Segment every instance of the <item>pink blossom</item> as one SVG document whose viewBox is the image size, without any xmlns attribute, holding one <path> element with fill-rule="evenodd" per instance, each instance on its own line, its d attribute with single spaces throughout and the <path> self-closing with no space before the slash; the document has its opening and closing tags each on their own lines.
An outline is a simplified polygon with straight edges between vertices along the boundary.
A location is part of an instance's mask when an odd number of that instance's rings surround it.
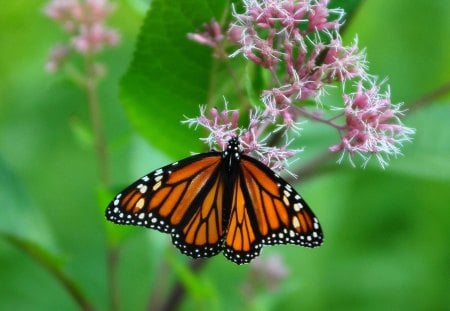
<svg viewBox="0 0 450 311">
<path fill-rule="evenodd" d="M 269 119 L 263 116 L 263 114 L 256 110 L 251 111 L 249 118 L 248 127 L 243 127 L 239 126 L 239 114 L 237 110 L 230 110 L 226 107 L 223 111 L 219 111 L 215 108 L 209 109 L 209 115 L 206 114 L 206 107 L 200 108 L 200 116 L 195 118 L 187 118 L 182 122 L 192 126 L 197 127 L 199 126 L 207 129 L 209 133 L 207 137 L 201 139 L 209 144 L 212 149 L 217 145 L 221 150 L 225 149 L 230 138 L 238 136 L 241 144 L 242 152 L 246 154 L 251 154 L 257 158 L 262 162 L 273 169 L 280 171 L 286 168 L 288 159 L 292 157 L 302 150 L 300 149 L 292 149 L 288 148 L 290 141 L 287 141 L 286 144 L 280 147 L 265 145 L 270 135 L 271 134 L 261 137 L 264 128 L 271 123 Z"/>
<path fill-rule="evenodd" d="M 117 32 L 113 30 L 105 28 L 103 24 L 93 24 L 93 25 L 82 27 L 80 27 L 79 35 L 73 37 L 72 42 L 74 49 L 82 53 L 89 53 L 99 51 L 106 45 L 112 46 L 117 44 L 119 40 L 119 36 Z"/>
<path fill-rule="evenodd" d="M 309 20 L 308 27 L 309 31 L 321 31 L 327 29 L 336 29 L 340 27 L 339 21 L 343 15 L 342 10 L 334 10 L 331 12 L 339 14 L 338 20 L 334 20 L 330 21 L 328 20 L 330 13 L 330 11 L 327 6 L 330 0 L 319 0 L 312 4 L 311 8 L 308 13 L 308 22 Z"/>
<path fill-rule="evenodd" d="M 340 143 L 330 147 L 331 152 L 343 152 L 340 161 L 346 151 L 351 159 L 356 153 L 363 157 L 364 161 L 363 165 L 367 164 L 368 156 L 365 154 L 376 156 L 382 167 L 387 165 L 386 157 L 401 155 L 400 147 L 403 142 L 411 140 L 410 136 L 414 133 L 414 129 L 403 126 L 400 121 L 401 112 L 400 105 L 391 104 L 389 91 L 383 94 L 380 93 L 380 86 L 373 83 L 367 90 L 360 81 L 357 85 L 357 91 L 350 95 L 344 95 L 345 106 L 344 110 L 346 122 L 345 126 L 345 130 Z"/>
<path fill-rule="evenodd" d="M 106 0 L 84 0 L 84 6 L 82 6 L 82 14 L 78 17 L 80 22 L 86 24 L 95 24 L 104 22 L 111 14 L 114 10 L 114 5 Z"/>
<path fill-rule="evenodd" d="M 59 23 L 62 27 L 70 36 L 69 43 L 64 45 L 68 49 L 83 54 L 100 52 L 105 47 L 115 46 L 120 41 L 119 33 L 115 30 L 106 26 L 105 21 L 111 14 L 114 8 L 112 4 L 106 0 L 52 0 L 44 7 L 44 13 L 50 18 Z M 47 65 L 48 70 L 53 71 L 58 68 L 63 60 L 62 54 L 51 53 Z M 69 55 L 67 51 L 63 56 Z"/>
<path fill-rule="evenodd" d="M 198 126 L 208 129 L 209 135 L 202 140 L 209 144 L 211 148 L 216 145 L 220 147 L 223 151 L 226 147 L 228 142 L 231 138 L 239 135 L 239 129 L 238 125 L 239 113 L 237 110 L 229 110 L 226 106 L 223 111 L 219 112 L 216 108 L 209 109 L 209 117 L 206 113 L 206 107 L 200 107 L 200 116 L 195 118 L 187 118 L 182 122 L 188 124 L 188 125 L 198 127 Z"/>
<path fill-rule="evenodd" d="M 352 46 L 343 46 L 341 38 L 338 36 L 337 38 L 332 40 L 328 46 L 328 48 L 320 70 L 324 75 L 331 79 L 336 79 L 342 82 L 358 77 L 365 79 L 367 74 L 366 73 L 367 65 L 365 57 L 365 50 L 359 51 L 357 39 L 356 38 Z"/>
<path fill-rule="evenodd" d="M 201 44 L 209 46 L 213 48 L 217 46 L 217 44 L 223 40 L 224 36 L 222 32 L 221 28 L 218 22 L 214 19 L 212 19 L 209 23 L 205 24 L 204 27 L 205 31 L 201 32 L 192 33 L 188 33 L 188 38 Z"/>
<path fill-rule="evenodd" d="M 250 270 L 249 281 L 244 289 L 250 294 L 254 290 L 253 287 L 258 288 L 262 286 L 266 287 L 269 290 L 273 291 L 277 289 L 283 281 L 289 275 L 289 271 L 281 256 L 276 254 L 267 256 L 265 258 L 261 257 L 256 258 L 251 264 Z"/>
<path fill-rule="evenodd" d="M 251 61 L 274 72 L 276 66 L 278 73 L 284 66 L 285 72 L 281 84 L 276 88 L 284 93 L 280 98 L 289 98 L 291 102 L 321 97 L 324 86 L 335 81 L 343 82 L 356 77 L 365 77 L 365 54 L 358 49 L 356 40 L 352 46 L 348 47 L 344 46 L 338 32 L 343 14 L 342 10 L 336 9 L 332 10 L 327 7 L 328 0 L 306 0 L 302 1 L 288 0 L 268 1 L 244 0 L 246 12 L 240 13 L 234 12 L 236 22 L 232 23 L 228 32 L 230 38 L 241 46 L 231 57 L 241 54 Z"/>
<path fill-rule="evenodd" d="M 64 21 L 69 20 L 74 18 L 75 12 L 77 12 L 79 7 L 79 2 L 76 0 L 52 0 L 44 9 L 44 13 L 50 18 L 56 21 Z"/>
<path fill-rule="evenodd" d="M 48 72 L 54 72 L 58 70 L 61 65 L 61 64 L 67 56 L 70 51 L 70 49 L 67 45 L 59 44 L 61 45 L 57 45 L 51 50 L 50 55 L 45 67 Z"/>
</svg>

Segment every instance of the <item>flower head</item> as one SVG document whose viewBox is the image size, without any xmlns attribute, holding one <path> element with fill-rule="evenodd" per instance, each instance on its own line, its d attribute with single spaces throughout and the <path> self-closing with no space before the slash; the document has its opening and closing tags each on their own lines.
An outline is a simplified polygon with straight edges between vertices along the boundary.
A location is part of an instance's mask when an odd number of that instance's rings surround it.
<svg viewBox="0 0 450 311">
<path fill-rule="evenodd" d="M 183 122 L 190 126 L 201 127 L 205 128 L 209 133 L 207 137 L 202 138 L 212 149 L 216 146 L 225 151 L 228 141 L 233 137 L 239 136 L 242 152 L 246 154 L 251 154 L 257 158 L 262 162 L 273 169 L 279 171 L 286 168 L 288 160 L 303 149 L 293 149 L 288 147 L 291 141 L 287 141 L 283 146 L 267 146 L 267 141 L 270 135 L 262 136 L 264 129 L 272 123 L 270 119 L 266 117 L 258 110 L 253 110 L 250 114 L 247 128 L 239 125 L 239 112 L 236 110 L 229 110 L 226 106 L 223 111 L 219 111 L 215 108 L 210 109 L 208 115 L 205 107 L 200 107 L 200 116 L 195 118 L 187 118 Z"/>
<path fill-rule="evenodd" d="M 112 14 L 114 7 L 106 0 L 52 0 L 44 7 L 44 13 L 49 17 L 61 25 L 64 31 L 70 35 L 69 43 L 59 44 L 50 54 L 46 67 L 50 71 L 56 71 L 65 58 L 71 50 L 82 54 L 95 53 L 101 51 L 106 47 L 115 46 L 119 41 L 119 35 L 117 31 L 106 26 L 105 21 Z"/>
<path fill-rule="evenodd" d="M 324 92 L 324 87 L 334 82 L 342 82 L 359 77 L 365 80 L 366 72 L 365 52 L 359 50 L 356 39 L 353 45 L 347 47 L 343 43 L 339 34 L 339 29 L 343 15 L 343 11 L 339 9 L 329 9 L 327 0 L 280 0 L 276 1 L 244 0 L 245 12 L 241 13 L 234 12 L 235 22 L 230 25 L 229 32 L 229 37 L 241 46 L 230 57 L 241 54 L 251 61 L 270 70 L 275 77 L 275 72 L 284 72 L 282 78 L 274 77 L 277 85 L 271 90 L 278 93 L 276 102 L 282 111 L 285 107 L 287 102 L 297 102 L 313 98 L 318 100 Z"/>
<path fill-rule="evenodd" d="M 400 118 L 402 113 L 400 104 L 392 104 L 390 100 L 390 93 L 388 89 L 385 93 L 380 93 L 380 85 L 372 83 L 369 88 L 365 88 L 362 82 L 359 82 L 355 93 L 348 95 L 344 95 L 345 108 L 344 109 L 346 123 L 345 126 L 345 131 L 340 143 L 330 147 L 331 151 L 336 152 L 343 151 L 342 156 L 347 151 L 351 159 L 354 154 L 358 154 L 364 158 L 364 166 L 369 158 L 364 155 L 375 155 L 379 161 L 382 168 L 387 165 L 386 157 L 401 155 L 400 147 L 403 142 L 412 140 L 410 136 L 414 133 L 414 129 L 406 127 L 401 123 Z"/>
</svg>

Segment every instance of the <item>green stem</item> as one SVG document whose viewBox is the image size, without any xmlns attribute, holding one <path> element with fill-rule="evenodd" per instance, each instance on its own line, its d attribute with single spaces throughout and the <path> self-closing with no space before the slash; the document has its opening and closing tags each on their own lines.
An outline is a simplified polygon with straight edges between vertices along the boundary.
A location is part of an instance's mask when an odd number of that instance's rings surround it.
<svg viewBox="0 0 450 311">
<path fill-rule="evenodd" d="M 430 92 L 413 101 L 407 105 L 408 109 L 406 112 L 409 113 L 416 111 L 417 109 L 430 103 L 450 93 L 450 81 L 448 81 L 436 88 Z"/>
<path fill-rule="evenodd" d="M 242 84 L 237 74 L 229 62 L 229 58 L 227 53 L 222 45 L 218 45 L 214 51 L 217 58 L 223 62 L 225 66 L 225 68 L 233 83 L 236 91 L 237 97 L 238 95 L 240 102 L 241 100 L 240 106 L 242 109 L 247 110 L 251 108 L 251 104 L 250 103 L 245 95 L 245 91 L 241 84 Z M 217 79 L 216 79 L 218 68 L 217 62 L 213 57 L 213 61 L 214 79 L 214 85 Z"/>
<path fill-rule="evenodd" d="M 89 311 L 96 310 L 90 303 L 85 295 L 75 283 L 60 267 L 51 257 L 46 254 L 35 245 L 30 242 L 8 234 L 1 234 L 4 238 L 21 250 L 50 273 L 67 291 L 82 310 Z"/>
<path fill-rule="evenodd" d="M 303 107 L 295 107 L 301 114 L 303 116 L 309 119 L 322 123 L 329 125 L 334 128 L 340 131 L 345 129 L 345 126 L 342 126 L 337 124 L 332 121 L 343 114 L 339 115 L 331 118 L 332 119 L 325 119 L 313 113 L 309 112 Z"/>
<path fill-rule="evenodd" d="M 91 120 L 91 124 L 94 136 L 94 141 L 98 166 L 99 169 L 100 179 L 103 185 L 108 185 L 109 181 L 108 170 L 108 160 L 106 142 L 101 117 L 99 100 L 97 94 L 97 81 L 95 65 L 91 57 L 89 55 L 85 57 L 85 89 L 88 105 Z"/>
<path fill-rule="evenodd" d="M 186 294 L 186 290 L 184 285 L 179 279 L 173 287 L 169 295 L 163 305 L 156 309 L 158 311 L 173 311 L 178 309 L 180 305 L 183 301 L 184 297 Z M 204 268 L 205 264 L 206 264 L 207 260 L 206 258 L 198 258 L 200 259 L 191 260 L 189 264 L 189 268 L 192 272 L 197 273 Z"/>
<path fill-rule="evenodd" d="M 109 290 L 110 310 L 116 311 L 119 310 L 119 305 L 117 281 L 117 265 L 119 257 L 119 249 L 111 246 L 108 248 L 107 257 L 108 255 L 107 261 Z"/>
<path fill-rule="evenodd" d="M 97 86 L 97 74 L 94 61 L 93 56 L 88 54 L 84 59 L 85 71 L 85 81 L 84 85 L 89 111 L 94 138 L 95 149 L 100 180 L 103 186 L 107 186 L 109 183 L 107 146 L 101 118 L 101 112 Z M 109 247 L 107 251 L 107 263 L 109 292 L 110 310 L 115 311 L 119 309 L 117 279 L 117 275 L 116 271 L 118 259 L 118 249 L 111 247 Z"/>
</svg>

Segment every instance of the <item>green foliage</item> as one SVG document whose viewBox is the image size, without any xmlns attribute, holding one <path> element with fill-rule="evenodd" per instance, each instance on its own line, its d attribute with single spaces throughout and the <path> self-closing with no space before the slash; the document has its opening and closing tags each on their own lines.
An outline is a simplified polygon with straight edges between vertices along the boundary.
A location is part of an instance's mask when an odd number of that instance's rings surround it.
<svg viewBox="0 0 450 311">
<path fill-rule="evenodd" d="M 121 83 L 122 87 L 121 98 L 124 104 L 130 120 L 139 132 L 150 141 L 159 149 L 175 157 L 180 157 L 186 155 L 186 150 L 201 150 L 199 141 L 191 139 L 193 132 L 180 122 L 184 116 L 196 116 L 199 111 L 199 106 L 207 103 L 208 92 L 212 69 L 211 50 L 188 40 L 187 33 L 198 29 L 213 17 L 219 20 L 223 14 L 227 1 L 172 1 L 154 0 L 152 4 L 152 9 L 148 12 L 141 28 L 132 62 Z"/>
<path fill-rule="evenodd" d="M 213 16 L 220 20 L 225 14 L 226 1 L 172 1 L 154 0 L 145 18 L 132 0 L 120 2 L 112 23 L 122 31 L 122 45 L 101 55 L 108 69 L 106 78 L 101 81 L 99 94 L 110 159 L 110 171 L 113 187 L 100 186 L 87 105 L 82 90 L 62 73 L 52 76 L 42 71 L 49 46 L 61 39 L 61 32 L 39 13 L 44 3 L 5 1 L 0 12 L 0 34 L 4 48 L 0 49 L 0 272 L 0 306 L 6 310 L 79 310 L 69 290 L 79 293 L 98 310 L 108 310 L 110 279 L 106 261 L 110 248 L 118 249 L 117 283 L 120 310 L 141 310 L 153 304 L 148 300 L 152 292 L 162 302 L 178 280 L 189 289 L 180 309 L 231 310 L 331 310 L 442 310 L 448 308 L 449 219 L 450 159 L 450 98 L 448 94 L 406 113 L 405 124 L 418 130 L 413 142 L 405 145 L 403 158 L 395 159 L 384 171 L 373 165 L 364 170 L 328 164 L 334 170 L 306 181 L 300 177 L 299 190 L 319 216 L 325 231 L 325 244 L 319 249 L 310 250 L 293 246 L 265 247 L 261 258 L 280 253 L 290 273 L 275 292 L 260 286 L 250 295 L 247 287 L 252 281 L 249 266 L 234 266 L 220 255 L 210 259 L 198 275 L 188 270 L 185 257 L 174 250 L 167 235 L 141 228 L 129 228 L 106 223 L 103 215 L 105 207 L 116 191 L 141 175 L 168 162 L 167 156 L 180 158 L 205 147 L 198 142 L 199 133 L 179 123 L 184 116 L 198 116 L 198 106 L 204 104 L 222 106 L 222 94 L 232 103 L 237 98 L 225 69 L 212 58 L 210 49 L 188 41 L 185 34 L 196 30 Z M 354 11 L 343 39 L 350 41 L 358 33 L 360 45 L 367 47 L 371 71 L 382 78 L 388 75 L 394 102 L 405 102 L 405 110 L 417 99 L 449 81 L 450 55 L 449 1 L 418 1 L 412 4 L 383 0 L 349 1 L 331 1 Z M 298 163 L 305 164 L 338 139 L 332 131 L 313 125 L 304 129 L 298 143 L 308 148 Z M 264 76 L 239 58 L 231 62 L 242 79 L 242 85 L 255 105 L 258 100 L 258 91 L 264 83 Z M 331 95 L 327 103 L 339 100 Z"/>
<path fill-rule="evenodd" d="M 450 148 L 448 138 L 448 133 L 442 130 L 448 127 L 448 117 L 450 114 L 450 101 L 446 101 L 435 105 L 431 107 L 423 107 L 420 113 L 414 113 L 408 120 L 409 124 L 418 129 L 413 144 L 405 146 L 405 151 L 406 156 L 393 163 L 392 170 L 398 170 L 403 174 L 437 181 L 450 182 Z"/>
<path fill-rule="evenodd" d="M 0 195 L 4 208 L 0 208 L 0 233 L 16 237 L 23 240 L 33 241 L 35 243 L 41 243 L 44 248 L 49 249 L 54 248 L 53 241 L 48 227 L 38 209 L 32 204 L 28 194 L 24 185 L 8 168 L 5 162 L 0 157 Z"/>
</svg>

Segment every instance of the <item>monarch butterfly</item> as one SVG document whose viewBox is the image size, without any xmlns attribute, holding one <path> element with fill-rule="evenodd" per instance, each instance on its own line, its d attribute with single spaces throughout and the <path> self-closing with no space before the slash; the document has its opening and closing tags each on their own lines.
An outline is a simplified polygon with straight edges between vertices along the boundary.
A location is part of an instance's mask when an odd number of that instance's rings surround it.
<svg viewBox="0 0 450 311">
<path fill-rule="evenodd" d="M 233 136 L 229 141 L 224 152 L 213 151 L 195 155 L 156 170 L 141 178 L 129 186 L 115 197 L 106 210 L 106 218 L 115 223 L 143 226 L 171 234 L 173 244 L 183 253 L 195 258 L 215 256 L 222 250 L 226 258 L 238 264 L 248 263 L 259 254 L 263 245 L 286 244 L 296 244 L 308 247 L 316 247 L 322 244 L 323 236 L 319 222 L 311 210 L 294 188 L 259 161 L 241 152 L 238 138 Z"/>
</svg>

